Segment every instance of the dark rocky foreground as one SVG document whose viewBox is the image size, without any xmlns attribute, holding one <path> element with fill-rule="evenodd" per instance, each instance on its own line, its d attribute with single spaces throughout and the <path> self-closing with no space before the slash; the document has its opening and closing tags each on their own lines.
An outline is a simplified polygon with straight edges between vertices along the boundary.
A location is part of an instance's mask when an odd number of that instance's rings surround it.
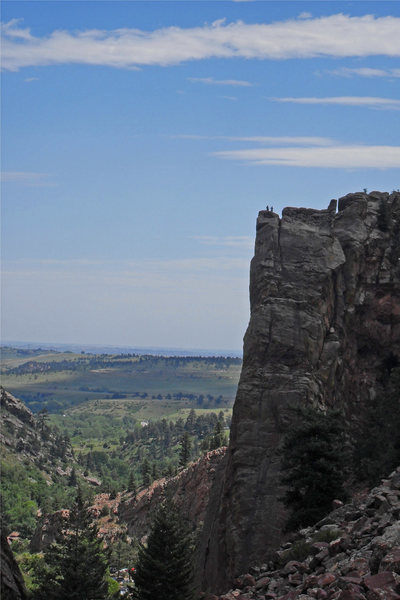
<svg viewBox="0 0 400 600">
<path fill-rule="evenodd" d="M 269 211 L 259 212 L 254 256 L 251 266 L 250 287 L 251 317 L 244 341 L 244 361 L 234 409 L 226 466 L 212 489 L 203 534 L 197 570 L 202 576 L 201 589 L 225 591 L 238 574 L 246 572 L 250 565 L 268 560 L 282 540 L 285 513 L 279 500 L 283 492 L 279 483 L 280 459 L 277 451 L 283 435 L 290 425 L 290 407 L 301 405 L 342 408 L 348 418 L 350 436 L 361 424 L 369 401 L 379 393 L 390 369 L 400 363 L 400 193 L 353 193 L 339 199 L 337 213 L 335 200 L 324 210 L 285 208 L 281 217 Z"/>
<path fill-rule="evenodd" d="M 1 596 L 2 600 L 25 600 L 27 595 L 22 575 L 6 538 L 2 533 L 0 541 L 0 546 L 1 554 L 0 558 L 1 574 Z"/>
<path fill-rule="evenodd" d="M 274 562 L 280 564 L 280 568 L 274 568 L 272 563 L 250 568 L 249 572 L 237 578 L 234 583 L 236 588 L 220 596 L 207 594 L 206 600 L 400 600 L 400 471 L 400 467 L 366 496 L 336 509 L 315 526 L 301 531 L 293 542 L 285 544 L 276 554 Z"/>
</svg>

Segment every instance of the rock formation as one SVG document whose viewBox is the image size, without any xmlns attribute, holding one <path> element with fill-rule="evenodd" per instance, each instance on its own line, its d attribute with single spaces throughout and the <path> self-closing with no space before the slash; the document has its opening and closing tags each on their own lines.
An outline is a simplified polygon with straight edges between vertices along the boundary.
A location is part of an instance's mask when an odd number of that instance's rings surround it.
<svg viewBox="0 0 400 600">
<path fill-rule="evenodd" d="M 218 468 L 225 455 L 226 448 L 220 448 L 209 452 L 197 461 L 190 464 L 186 468 L 173 478 L 165 478 L 158 480 L 137 495 L 136 499 L 131 496 L 119 504 L 118 511 L 119 521 L 127 525 L 129 535 L 134 536 L 140 539 L 148 534 L 150 520 L 162 500 L 164 494 L 171 495 L 181 515 L 191 523 L 194 530 L 202 526 L 204 520 L 209 498 L 210 489 L 215 480 Z"/>
<path fill-rule="evenodd" d="M 99 533 L 108 546 L 120 537 L 128 536 L 139 540 L 147 536 L 151 519 L 163 498 L 164 494 L 168 494 L 172 496 L 182 516 L 190 522 L 194 530 L 199 530 L 203 523 L 208 503 L 210 488 L 215 480 L 218 469 L 225 456 L 226 448 L 221 448 L 209 452 L 204 456 L 191 464 L 173 478 L 163 478 L 155 481 L 148 487 L 138 493 L 136 497 L 131 493 L 118 493 L 115 498 L 110 499 L 109 494 L 104 493 L 96 495 L 89 510 L 95 519 L 99 528 Z M 69 510 L 60 510 L 44 517 L 38 525 L 31 540 L 30 548 L 31 552 L 40 552 L 47 546 L 55 541 L 56 537 L 65 525 L 69 515 Z"/>
<path fill-rule="evenodd" d="M 297 600 L 399 600 L 400 585 L 400 467 L 385 480 L 368 494 L 336 509 L 316 525 L 300 531 L 295 540 L 286 544 L 277 552 L 273 563 L 250 568 L 249 572 L 234 580 L 235 589 L 219 597 L 210 594 L 206 600 Z"/>
<path fill-rule="evenodd" d="M 4 600 L 25 600 L 27 596 L 23 578 L 20 570 L 6 538 L 2 533 L 0 543 L 1 557 L 0 561 L 1 581 L 1 598 Z"/>
<path fill-rule="evenodd" d="M 325 407 L 339 407 L 345 410 L 352 428 L 361 417 L 366 401 L 378 392 L 383 378 L 400 360 L 400 193 L 352 193 L 340 199 L 336 213 L 336 201 L 332 201 L 327 210 L 285 208 L 281 219 L 271 211 L 261 211 L 258 216 L 255 255 L 251 264 L 250 286 L 251 318 L 244 340 L 244 361 L 234 409 L 226 466 L 212 491 L 203 534 L 198 571 L 204 573 L 202 589 L 224 591 L 235 576 L 247 571 L 249 565 L 265 561 L 281 541 L 285 515 L 280 501 L 278 445 L 289 424 L 289 406 L 304 404 Z"/>
<path fill-rule="evenodd" d="M 49 481 L 56 470 L 52 458 L 57 457 L 61 460 L 60 452 L 61 448 L 61 435 L 56 433 L 55 429 L 48 426 L 45 421 L 40 422 L 25 405 L 22 401 L 0 387 L 0 445 L 2 453 L 7 453 L 19 462 L 29 461 L 39 468 Z M 69 443 L 65 448 L 63 462 L 76 463 Z"/>
</svg>

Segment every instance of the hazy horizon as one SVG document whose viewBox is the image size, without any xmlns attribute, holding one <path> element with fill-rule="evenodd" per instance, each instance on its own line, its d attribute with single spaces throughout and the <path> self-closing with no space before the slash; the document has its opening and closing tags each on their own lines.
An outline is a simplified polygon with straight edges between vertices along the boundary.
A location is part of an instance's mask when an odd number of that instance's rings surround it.
<svg viewBox="0 0 400 600">
<path fill-rule="evenodd" d="M 166 356 L 176 356 L 180 355 L 189 356 L 223 356 L 242 357 L 242 350 L 234 349 L 208 348 L 184 348 L 144 346 L 123 346 L 112 344 L 69 343 L 57 342 L 34 341 L 18 340 L 1 340 L 0 347 L 7 347 L 36 350 L 36 349 L 79 352 L 83 351 L 95 353 L 125 354 L 129 353 L 142 354 L 150 354 Z"/>
</svg>

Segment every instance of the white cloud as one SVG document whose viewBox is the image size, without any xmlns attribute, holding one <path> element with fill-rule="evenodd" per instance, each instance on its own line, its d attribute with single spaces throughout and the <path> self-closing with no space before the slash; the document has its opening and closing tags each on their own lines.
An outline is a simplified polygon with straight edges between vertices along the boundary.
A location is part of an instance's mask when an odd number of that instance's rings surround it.
<svg viewBox="0 0 400 600">
<path fill-rule="evenodd" d="M 304 104 L 313 104 L 311 105 L 321 104 L 364 107 L 379 109 L 383 109 L 400 110 L 400 100 L 387 98 L 375 97 L 349 96 L 342 96 L 340 97 L 327 97 L 323 98 L 313 97 L 296 97 L 268 98 L 271 100 L 278 102 Z"/>
<path fill-rule="evenodd" d="M 278 165 L 292 167 L 338 168 L 345 169 L 370 168 L 382 169 L 395 168 L 400 168 L 400 146 L 394 146 L 337 145 L 335 146 L 309 148 L 305 147 L 285 148 L 263 148 L 215 152 L 214 156 L 224 159 L 238 160 L 255 165 Z"/>
<path fill-rule="evenodd" d="M 250 142 L 276 145 L 274 144 L 287 145 L 296 145 L 327 146 L 335 144 L 334 140 L 330 138 L 314 136 L 216 136 L 181 134 L 181 135 L 174 136 L 181 139 L 206 140 L 218 140 L 238 142 Z"/>
<path fill-rule="evenodd" d="M 31 82 L 39 80 L 39 78 L 37 77 L 32 77 L 28 78 L 26 78 L 25 77 L 24 82 Z"/>
<path fill-rule="evenodd" d="M 1 181 L 6 182 L 17 183 L 28 186 L 46 186 L 55 185 L 47 181 L 48 175 L 44 173 L 30 172 L 1 172 Z"/>
<path fill-rule="evenodd" d="M 222 271 L 238 272 L 244 269 L 248 269 L 248 260 L 244 258 L 238 258 L 224 255 L 220 256 L 174 259 L 109 260 L 105 259 L 25 259 L 9 261 L 5 264 L 6 272 L 18 272 L 24 275 L 28 273 L 45 270 L 59 275 L 61 277 L 67 273 L 80 273 L 84 278 L 88 272 L 103 274 L 108 277 L 113 276 L 122 280 L 129 274 L 132 278 L 144 275 L 157 273 L 168 278 L 168 273 L 182 274 L 186 273 L 191 274 L 202 273 L 206 271 L 210 273 L 218 273 Z M 224 246 L 234 245 L 234 241 L 254 239 L 244 236 L 228 236 L 220 238 L 212 236 L 194 236 L 193 239 L 204 240 L 221 240 Z M 232 244 L 227 243 L 230 239 Z"/>
<path fill-rule="evenodd" d="M 46 36 L 33 36 L 28 28 L 22 28 L 19 21 L 13 20 L 3 26 L 3 68 L 16 71 L 20 68 L 28 66 L 74 63 L 134 69 L 146 65 L 158 65 L 165 66 L 178 64 L 184 61 L 218 58 L 277 59 L 325 57 L 362 57 L 374 55 L 400 56 L 400 18 L 392 16 L 378 17 L 371 15 L 352 17 L 342 14 L 330 16 L 310 19 L 296 19 L 272 23 L 248 24 L 241 21 L 227 23 L 223 20 L 193 28 L 168 27 L 152 31 L 126 28 L 111 30 L 90 30 L 78 31 L 56 30 Z"/>
<path fill-rule="evenodd" d="M 357 76 L 370 78 L 377 77 L 392 78 L 396 78 L 400 77 L 400 69 L 383 69 L 363 67 L 361 68 L 351 68 L 343 67 L 328 72 L 331 74 L 344 77 L 350 77 Z"/>
<path fill-rule="evenodd" d="M 312 18 L 312 14 L 309 12 L 304 11 L 306 12 L 301 12 L 298 16 L 299 19 L 307 19 Z"/>
<path fill-rule="evenodd" d="M 254 244 L 254 238 L 249 236 L 223 236 L 223 237 L 203 235 L 204 236 L 193 236 L 192 240 L 194 239 L 205 245 L 220 246 L 230 247 L 249 248 L 253 248 Z"/>
<path fill-rule="evenodd" d="M 252 87 L 253 84 L 247 81 L 239 80 L 217 80 L 211 77 L 203 78 L 197 78 L 191 77 L 187 79 L 194 83 L 201 83 L 211 85 L 223 85 L 227 86 L 248 87 Z"/>
</svg>

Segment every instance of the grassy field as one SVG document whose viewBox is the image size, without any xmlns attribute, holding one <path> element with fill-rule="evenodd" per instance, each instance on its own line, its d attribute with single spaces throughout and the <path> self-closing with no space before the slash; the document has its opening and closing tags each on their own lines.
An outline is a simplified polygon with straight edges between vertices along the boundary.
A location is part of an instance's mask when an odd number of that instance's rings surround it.
<svg viewBox="0 0 400 600">
<path fill-rule="evenodd" d="M 239 359 L 213 358 L 201 358 L 179 359 L 174 358 L 101 355 L 86 355 L 69 353 L 30 351 L 29 355 L 24 356 L 5 348 L 2 359 L 2 386 L 22 400 L 35 412 L 46 406 L 50 412 L 62 412 L 69 408 L 89 403 L 91 410 L 96 410 L 101 405 L 101 409 L 121 415 L 127 412 L 137 413 L 139 418 L 157 418 L 187 407 L 224 407 L 232 405 L 236 391 L 241 365 Z"/>
</svg>

